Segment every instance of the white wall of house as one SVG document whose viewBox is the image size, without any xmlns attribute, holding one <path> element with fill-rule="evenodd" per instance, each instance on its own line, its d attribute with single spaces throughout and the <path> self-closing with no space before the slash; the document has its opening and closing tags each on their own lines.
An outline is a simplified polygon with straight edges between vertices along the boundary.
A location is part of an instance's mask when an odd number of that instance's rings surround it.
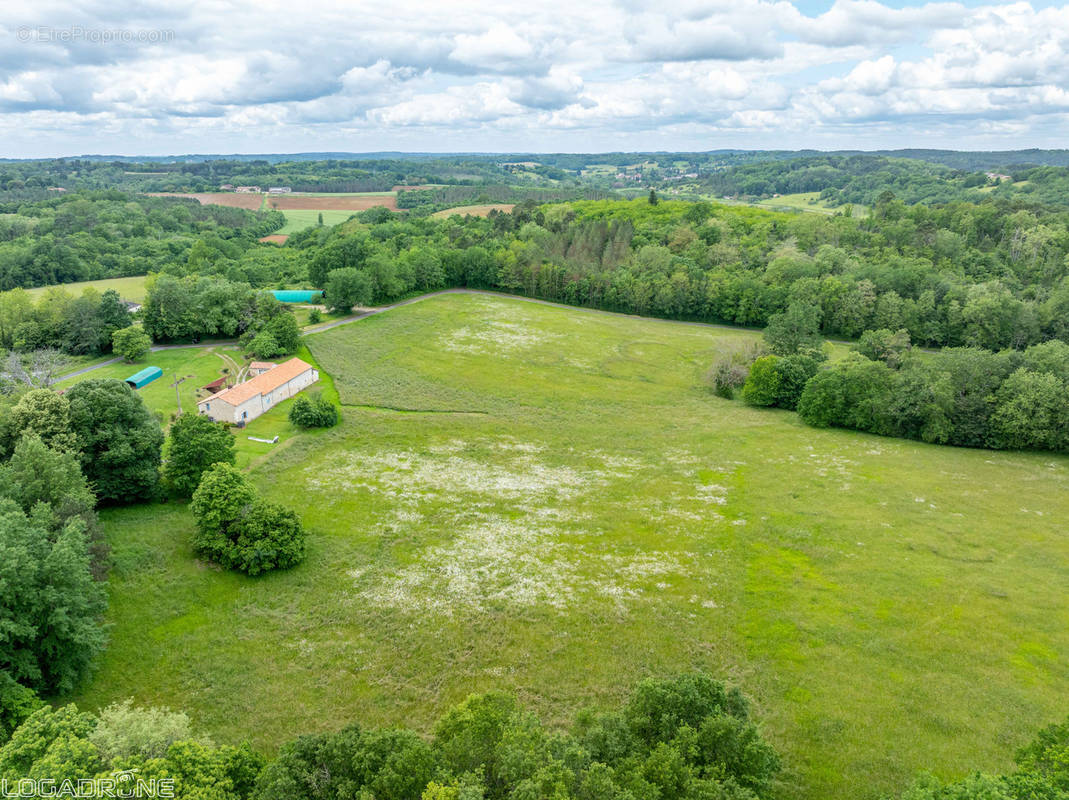
<svg viewBox="0 0 1069 800">
<path fill-rule="evenodd" d="M 210 399 L 198 403 L 198 411 L 205 414 L 215 421 L 236 422 L 235 413 L 236 409 L 230 404 L 218 399 Z"/>
<path fill-rule="evenodd" d="M 198 403 L 198 410 L 216 421 L 224 421 L 237 424 L 246 423 L 256 418 L 280 402 L 293 396 L 319 380 L 319 372 L 313 368 L 295 377 L 286 383 L 265 394 L 257 394 L 236 407 L 220 399 L 209 399 Z"/>
<path fill-rule="evenodd" d="M 262 414 L 265 409 L 263 408 L 261 395 L 256 395 L 243 403 L 235 407 L 233 422 L 237 423 L 248 422 Z"/>
</svg>

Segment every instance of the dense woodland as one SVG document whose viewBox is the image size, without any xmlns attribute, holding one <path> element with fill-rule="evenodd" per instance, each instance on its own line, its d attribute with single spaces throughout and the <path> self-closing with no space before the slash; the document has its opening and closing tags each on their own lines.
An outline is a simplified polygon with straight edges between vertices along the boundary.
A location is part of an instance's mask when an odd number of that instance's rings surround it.
<svg viewBox="0 0 1069 800">
<path fill-rule="evenodd" d="M 281 227 L 285 220 L 279 211 L 255 212 L 215 205 L 202 205 L 190 199 L 135 196 L 111 189 L 82 194 L 54 196 L 34 202 L 0 201 L 0 290 L 144 274 L 178 267 L 182 270 L 195 267 L 205 252 L 215 250 L 235 259 L 261 237 Z"/>
<path fill-rule="evenodd" d="M 951 168 L 939 162 L 861 154 L 847 156 L 823 155 L 742 165 L 703 176 L 696 183 L 696 188 L 716 196 L 763 198 L 799 193 L 819 193 L 819 200 L 833 207 L 849 204 L 872 205 L 888 191 L 907 204 L 942 204 L 961 201 L 980 203 L 987 197 L 1065 208 L 1069 203 L 1069 167 L 1020 162 L 1001 166 L 993 173 L 990 168 L 971 171 Z M 692 192 L 695 186 L 687 185 L 688 192 Z"/>
</svg>

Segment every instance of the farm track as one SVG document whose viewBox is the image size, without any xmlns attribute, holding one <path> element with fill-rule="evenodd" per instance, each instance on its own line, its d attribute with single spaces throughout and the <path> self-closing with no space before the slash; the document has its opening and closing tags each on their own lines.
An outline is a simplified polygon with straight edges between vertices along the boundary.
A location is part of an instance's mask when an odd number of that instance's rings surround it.
<svg viewBox="0 0 1069 800">
<path fill-rule="evenodd" d="M 534 298 L 493 291 L 461 288 L 453 288 L 428 293 L 383 306 L 364 309 L 354 314 L 300 331 L 302 337 L 320 333 L 376 315 L 432 298 L 452 294 L 465 294 L 512 299 L 539 305 L 581 312 L 644 320 L 679 326 L 688 326 L 731 331 L 747 330 L 756 331 L 760 329 L 694 321 L 665 319 L 570 305 Z M 189 348 L 205 348 L 219 346 L 232 346 L 238 344 L 237 340 L 214 340 L 208 343 L 156 345 L 151 348 L 151 352 Z M 122 360 L 117 357 L 106 361 L 85 367 L 60 376 L 57 380 L 62 380 L 83 375 L 101 367 L 118 363 Z M 853 345 L 849 341 L 828 339 L 832 344 Z"/>
</svg>

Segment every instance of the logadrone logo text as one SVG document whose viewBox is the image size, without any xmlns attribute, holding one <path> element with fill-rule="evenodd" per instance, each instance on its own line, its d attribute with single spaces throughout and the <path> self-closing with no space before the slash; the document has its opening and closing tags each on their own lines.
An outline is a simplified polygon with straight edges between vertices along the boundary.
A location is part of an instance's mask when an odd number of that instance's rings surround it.
<svg viewBox="0 0 1069 800">
<path fill-rule="evenodd" d="M 52 798 L 83 798 L 87 800 L 98 800 L 104 798 L 175 798 L 174 778 L 156 778 L 142 779 L 136 775 L 137 770 L 133 769 L 95 778 L 70 780 L 24 778 L 13 781 L 5 778 L 0 779 L 0 798 L 18 798 L 22 800 L 48 800 Z"/>
</svg>

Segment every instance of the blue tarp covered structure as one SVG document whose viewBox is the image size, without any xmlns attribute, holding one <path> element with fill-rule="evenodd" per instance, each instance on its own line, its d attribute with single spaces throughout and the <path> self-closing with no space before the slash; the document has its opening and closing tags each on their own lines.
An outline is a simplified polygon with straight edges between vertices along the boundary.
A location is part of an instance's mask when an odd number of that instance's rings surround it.
<svg viewBox="0 0 1069 800">
<path fill-rule="evenodd" d="M 125 382 L 134 389 L 139 389 L 162 376 L 163 372 L 161 368 L 153 366 L 149 366 L 129 377 L 125 379 Z"/>
</svg>

